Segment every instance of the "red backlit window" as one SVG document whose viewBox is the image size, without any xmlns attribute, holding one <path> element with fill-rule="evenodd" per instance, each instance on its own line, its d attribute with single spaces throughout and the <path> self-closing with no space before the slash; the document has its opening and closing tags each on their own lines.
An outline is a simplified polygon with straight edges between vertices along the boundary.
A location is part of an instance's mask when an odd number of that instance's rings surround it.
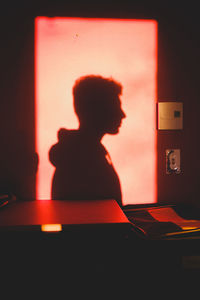
<svg viewBox="0 0 200 300">
<path fill-rule="evenodd" d="M 57 132 L 62 126 L 69 129 L 78 128 L 77 118 L 74 112 L 72 96 L 72 88 L 76 79 L 82 76 L 93 74 L 112 78 L 120 82 L 124 88 L 121 98 L 122 107 L 126 114 L 118 135 L 105 135 L 102 141 L 109 153 L 120 179 L 123 199 L 123 204 L 136 203 L 152 203 L 156 201 L 156 116 L 155 109 L 156 95 L 157 49 L 157 21 L 149 20 L 99 19 L 71 18 L 58 18 L 36 17 L 35 22 L 35 74 L 36 131 L 36 150 L 39 155 L 39 166 L 37 178 L 37 199 L 50 199 L 52 177 L 55 170 L 48 160 L 48 152 L 51 146 L 57 142 Z"/>
</svg>

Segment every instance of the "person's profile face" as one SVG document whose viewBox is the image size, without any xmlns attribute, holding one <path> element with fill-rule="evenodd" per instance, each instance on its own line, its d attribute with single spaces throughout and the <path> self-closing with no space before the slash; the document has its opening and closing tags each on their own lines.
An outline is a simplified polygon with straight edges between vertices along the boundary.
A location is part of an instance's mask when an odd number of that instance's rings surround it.
<svg viewBox="0 0 200 300">
<path fill-rule="evenodd" d="M 126 116 L 121 106 L 121 102 L 119 96 L 116 96 L 111 99 L 107 99 L 104 104 L 105 104 L 103 112 L 101 114 L 101 126 L 105 133 L 113 134 L 117 134 L 122 123 L 122 119 L 126 117 Z"/>
</svg>

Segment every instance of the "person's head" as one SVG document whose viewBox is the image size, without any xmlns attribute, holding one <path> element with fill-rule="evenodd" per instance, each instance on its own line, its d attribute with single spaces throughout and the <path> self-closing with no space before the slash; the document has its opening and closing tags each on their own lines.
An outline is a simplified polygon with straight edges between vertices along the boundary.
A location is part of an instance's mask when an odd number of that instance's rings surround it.
<svg viewBox="0 0 200 300">
<path fill-rule="evenodd" d="M 83 125 L 87 127 L 91 127 L 99 132 L 113 134 L 118 133 L 122 118 L 125 118 L 125 114 L 121 107 L 120 96 L 122 92 L 122 88 L 121 84 L 117 82 L 112 79 L 105 78 L 98 76 L 91 75 L 83 77 L 77 79 L 73 88 L 74 106 L 75 111 L 78 117 L 80 123 L 80 127 Z"/>
</svg>

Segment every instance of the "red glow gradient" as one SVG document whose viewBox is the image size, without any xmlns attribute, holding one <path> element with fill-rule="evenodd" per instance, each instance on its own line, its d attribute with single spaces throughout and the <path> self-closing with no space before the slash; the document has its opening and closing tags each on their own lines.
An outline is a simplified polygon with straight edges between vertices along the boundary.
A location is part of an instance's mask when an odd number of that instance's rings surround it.
<svg viewBox="0 0 200 300">
<path fill-rule="evenodd" d="M 75 80 L 81 76 L 92 74 L 108 77 L 112 77 L 123 85 L 123 94 L 121 98 L 122 107 L 127 117 L 123 121 L 118 135 L 106 135 L 103 139 L 103 143 L 109 152 L 116 170 L 120 178 L 124 205 L 135 203 L 156 203 L 156 119 L 155 104 L 156 100 L 157 50 L 157 22 L 153 20 L 100 19 L 70 18 L 57 17 L 53 18 L 37 17 L 35 21 L 35 80 L 36 130 L 36 150 L 39 155 L 39 166 L 37 178 L 37 199 L 50 199 L 51 182 L 54 169 L 48 159 L 48 152 L 51 145 L 57 143 L 57 132 L 60 127 L 71 129 L 78 127 L 78 123 L 73 107 L 72 90 Z"/>
</svg>

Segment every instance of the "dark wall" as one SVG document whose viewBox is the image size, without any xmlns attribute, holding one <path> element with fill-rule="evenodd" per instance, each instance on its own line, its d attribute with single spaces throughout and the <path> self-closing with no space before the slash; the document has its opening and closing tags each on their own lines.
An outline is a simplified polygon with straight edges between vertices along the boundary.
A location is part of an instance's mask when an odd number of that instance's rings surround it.
<svg viewBox="0 0 200 300">
<path fill-rule="evenodd" d="M 198 21 L 198 16 L 194 7 L 182 7 L 177 5 L 176 9 L 170 11 L 160 19 L 159 26 L 159 41 L 158 64 L 158 101 L 167 101 L 174 100 L 183 102 L 184 111 L 183 112 L 183 130 L 171 131 L 158 131 L 158 200 L 161 202 L 185 202 L 189 203 L 194 202 L 199 203 L 199 171 L 200 165 L 199 152 L 200 148 L 199 137 L 199 129 L 200 127 L 198 122 L 200 109 L 199 96 L 199 76 L 200 58 L 199 53 L 200 39 L 199 35 L 200 25 Z M 181 149 L 181 169 L 182 171 L 180 175 L 165 175 L 165 149 L 175 148 Z"/>
<path fill-rule="evenodd" d="M 4 3 L 1 10 L 0 30 L 1 38 L 1 67 L 0 72 L 1 76 L 0 125 L 0 191 L 11 191 L 21 198 L 34 199 L 35 195 L 35 178 L 37 162 L 37 158 L 34 153 L 35 149 L 34 88 L 34 17 L 40 15 L 59 16 L 102 17 L 137 18 L 156 19 L 159 27 L 158 42 L 158 101 L 166 101 L 175 100 L 184 102 L 184 129 L 180 131 L 166 131 L 158 132 L 158 158 L 157 162 L 158 196 L 158 201 L 162 203 L 175 202 L 199 202 L 199 176 L 200 160 L 198 155 L 200 148 L 199 137 L 199 125 L 198 121 L 200 112 L 198 74 L 200 63 L 199 52 L 200 40 L 199 33 L 200 25 L 198 19 L 198 8 L 175 2 L 156 3 L 149 1 L 126 1 L 120 2 L 103 1 L 95 3 L 91 1 L 83 1 L 72 3 L 65 1 L 58 0 L 56 1 L 26 1 L 9 4 Z M 180 175 L 165 175 L 165 150 L 171 148 L 181 148 L 181 167 L 182 171 Z"/>
</svg>

